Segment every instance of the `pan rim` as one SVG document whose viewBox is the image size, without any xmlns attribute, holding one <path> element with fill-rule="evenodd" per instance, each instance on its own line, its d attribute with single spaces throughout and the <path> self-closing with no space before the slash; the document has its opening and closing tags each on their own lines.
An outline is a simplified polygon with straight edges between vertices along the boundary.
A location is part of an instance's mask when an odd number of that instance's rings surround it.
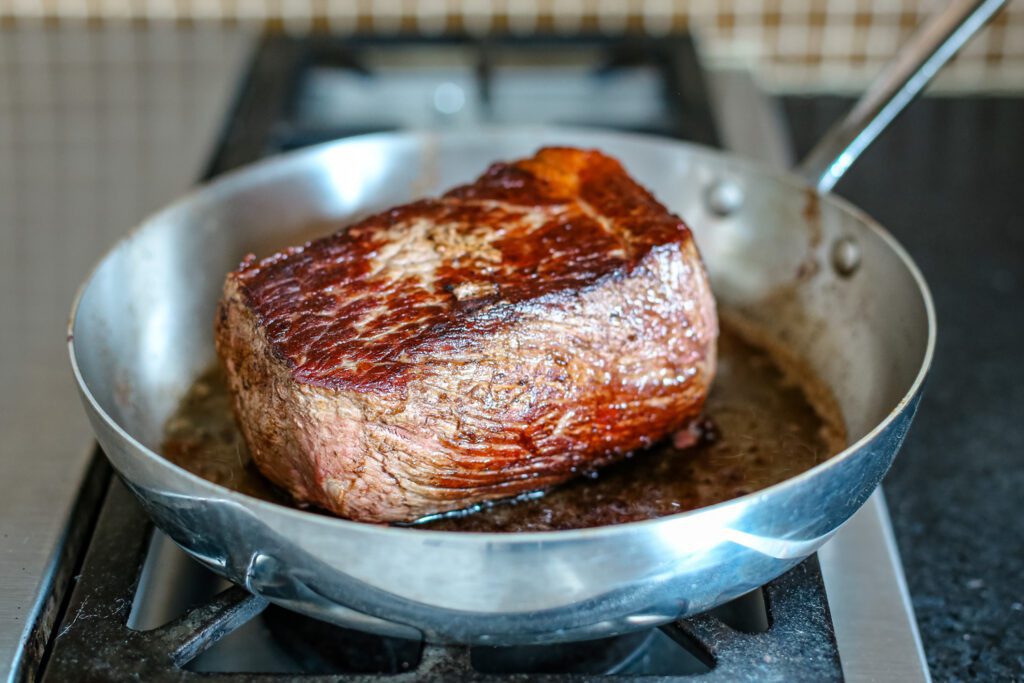
<svg viewBox="0 0 1024 683">
<path fill-rule="evenodd" d="M 832 193 L 818 194 L 808 182 L 795 174 L 702 145 L 655 135 L 597 128 L 530 125 L 512 126 L 496 125 L 449 132 L 417 130 L 382 132 L 339 139 L 261 159 L 228 172 L 209 181 L 198 183 L 172 202 L 150 213 L 103 253 L 75 293 L 67 325 L 67 345 L 74 378 L 83 397 L 111 431 L 158 466 L 169 469 L 193 485 L 257 512 L 282 515 L 303 524 L 367 534 L 384 534 L 402 537 L 413 534 L 418 538 L 463 543 L 510 544 L 593 539 L 629 533 L 642 527 L 669 524 L 779 493 L 816 477 L 854 456 L 887 429 L 920 393 L 933 361 L 937 334 L 937 320 L 931 291 L 921 271 L 903 246 L 877 221 L 859 207 Z M 852 217 L 876 236 L 897 256 L 916 284 L 924 307 L 927 323 L 927 336 L 924 353 L 913 382 L 886 416 L 860 438 L 817 465 L 787 479 L 736 498 L 666 516 L 611 525 L 563 530 L 506 532 L 450 531 L 366 523 L 304 510 L 256 498 L 215 483 L 182 468 L 136 439 L 103 409 L 85 381 L 78 363 L 74 333 L 81 301 L 98 271 L 117 250 L 143 230 L 185 205 L 216 190 L 229 191 L 232 186 L 262 176 L 272 177 L 304 159 L 328 154 L 336 147 L 379 140 L 436 141 L 445 137 L 481 135 L 530 135 L 542 136 L 586 136 L 669 145 L 699 156 L 715 157 L 759 176 L 769 177 L 799 192 L 814 192 L 820 199 Z"/>
</svg>

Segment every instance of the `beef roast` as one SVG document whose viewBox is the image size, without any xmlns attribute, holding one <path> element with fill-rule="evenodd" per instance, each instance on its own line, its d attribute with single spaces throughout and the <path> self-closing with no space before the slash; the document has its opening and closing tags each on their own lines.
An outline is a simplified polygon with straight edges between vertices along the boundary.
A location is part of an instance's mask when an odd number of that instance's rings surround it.
<svg viewBox="0 0 1024 683">
<path fill-rule="evenodd" d="M 714 374 L 717 315 L 706 275 L 689 229 L 627 175 L 619 162 L 596 151 L 546 147 L 530 159 L 492 165 L 476 182 L 372 216 L 331 235 L 257 261 L 251 255 L 226 280 L 216 323 L 216 345 L 227 371 L 237 419 L 259 470 L 299 500 L 359 521 L 404 521 L 554 485 L 623 457 L 679 429 L 698 416 Z"/>
</svg>

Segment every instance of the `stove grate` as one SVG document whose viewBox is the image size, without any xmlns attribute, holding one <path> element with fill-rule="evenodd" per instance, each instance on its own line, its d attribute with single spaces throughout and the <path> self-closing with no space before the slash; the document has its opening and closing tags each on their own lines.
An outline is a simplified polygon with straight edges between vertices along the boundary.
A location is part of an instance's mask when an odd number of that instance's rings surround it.
<svg viewBox="0 0 1024 683">
<path fill-rule="evenodd" d="M 131 677 L 156 683 L 175 681 L 284 681 L 362 683 L 462 680 L 474 683 L 505 683 L 526 680 L 554 683 L 585 680 L 611 683 L 629 679 L 622 674 L 507 674 L 482 672 L 475 668 L 469 647 L 425 643 L 418 665 L 400 673 L 343 673 L 294 674 L 193 672 L 184 667 L 198 655 L 266 609 L 266 600 L 233 586 L 167 624 L 147 632 L 130 629 L 127 625 L 153 527 L 130 491 L 116 478 L 110 487 L 66 613 L 59 628 L 43 681 L 120 680 Z M 837 649 L 817 560 L 812 557 L 763 588 L 769 626 L 763 633 L 746 633 L 729 626 L 721 617 L 708 613 L 660 627 L 661 631 L 708 665 L 710 672 L 697 675 L 642 676 L 642 680 L 653 682 L 704 681 L 842 681 Z"/>
</svg>

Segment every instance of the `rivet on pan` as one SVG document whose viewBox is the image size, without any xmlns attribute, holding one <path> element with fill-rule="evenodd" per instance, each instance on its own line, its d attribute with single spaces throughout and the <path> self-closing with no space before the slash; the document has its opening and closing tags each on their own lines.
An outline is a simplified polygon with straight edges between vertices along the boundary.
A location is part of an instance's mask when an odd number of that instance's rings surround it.
<svg viewBox="0 0 1024 683">
<path fill-rule="evenodd" d="M 730 215 L 739 209 L 743 202 L 743 193 L 739 186 L 731 180 L 718 180 L 709 186 L 705 194 L 705 201 L 710 211 L 718 216 L 725 217 Z"/>
<path fill-rule="evenodd" d="M 832 263 L 833 267 L 838 274 L 843 277 L 848 277 L 854 274 L 861 264 L 861 250 L 859 246 L 852 237 L 844 237 L 835 242 L 832 249 Z"/>
</svg>

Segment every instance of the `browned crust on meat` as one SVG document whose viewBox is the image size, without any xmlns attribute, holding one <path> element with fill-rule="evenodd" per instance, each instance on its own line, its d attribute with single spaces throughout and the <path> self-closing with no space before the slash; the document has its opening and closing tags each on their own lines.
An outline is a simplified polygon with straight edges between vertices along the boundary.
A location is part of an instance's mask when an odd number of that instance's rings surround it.
<svg viewBox="0 0 1024 683">
<path fill-rule="evenodd" d="M 346 238 L 335 235 L 244 268 L 228 276 L 217 322 L 217 348 L 225 364 L 243 433 L 262 472 L 300 500 L 361 521 L 402 521 L 553 485 L 648 445 L 698 415 L 714 373 L 717 318 L 707 279 L 688 229 L 624 174 L 617 162 L 595 152 L 544 149 L 534 159 L 493 167 L 475 184 L 365 220 Z M 347 317 L 312 336 L 299 322 L 311 315 L 333 320 L 349 305 L 337 298 L 325 304 L 331 316 L 311 307 L 309 293 L 327 290 L 384 305 L 384 312 L 349 330 Z M 425 298 L 416 304 L 388 305 L 389 297 L 408 295 L 409 284 L 377 287 L 365 275 L 375 269 L 382 280 L 401 281 L 416 273 Z M 533 211 L 531 219 L 509 219 L 505 204 Z M 524 244 L 501 243 L 487 233 L 504 230 Z M 475 203 L 501 202 L 502 220 Z M 550 239 L 542 226 L 570 214 Z M 432 243 L 444 255 L 419 258 Z M 327 261 L 339 265 L 327 275 L 316 270 Z M 353 246 L 363 240 L 375 242 L 365 251 Z M 567 243 L 557 238 L 559 228 L 571 235 Z M 604 181 L 592 180 L 587 174 L 612 176 Z M 467 201 L 467 214 L 454 210 Z M 430 289 L 433 277 L 445 285 Z"/>
<path fill-rule="evenodd" d="M 376 215 L 329 236 L 258 261 L 249 259 L 232 275 L 265 330 L 272 351 L 288 364 L 297 381 L 327 387 L 385 391 L 400 387 L 416 372 L 422 358 L 438 346 L 458 346 L 490 334 L 520 316 L 522 305 L 558 292 L 573 292 L 632 270 L 653 246 L 690 239 L 689 229 L 628 176 L 619 162 L 598 152 L 546 147 L 531 159 L 492 166 L 477 182 L 454 189 L 441 198 L 420 200 Z"/>
</svg>

